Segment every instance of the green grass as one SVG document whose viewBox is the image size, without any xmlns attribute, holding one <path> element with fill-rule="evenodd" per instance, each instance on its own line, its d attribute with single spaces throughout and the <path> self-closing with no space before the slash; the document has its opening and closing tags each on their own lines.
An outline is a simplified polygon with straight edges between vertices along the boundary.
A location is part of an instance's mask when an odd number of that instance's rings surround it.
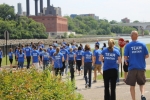
<svg viewBox="0 0 150 100">
<path fill-rule="evenodd" d="M 5 66 L 6 64 L 6 56 L 2 58 L 2 66 Z M 8 56 L 7 59 L 7 65 L 10 65 L 9 58 Z M 11 65 L 15 65 L 15 61 L 16 63 L 15 58 L 14 56 L 13 60 L 13 64 Z M 25 59 L 24 65 L 28 64 L 27 63 Z"/>
<path fill-rule="evenodd" d="M 150 70 L 146 70 L 146 74 L 145 72 L 146 78 L 150 78 Z M 102 75 L 98 75 L 97 78 L 98 80 L 102 80 L 103 79 Z M 121 72 L 120 74 L 120 78 L 125 78 L 124 77 L 124 73 L 122 73 L 122 77 L 121 76 Z"/>
</svg>

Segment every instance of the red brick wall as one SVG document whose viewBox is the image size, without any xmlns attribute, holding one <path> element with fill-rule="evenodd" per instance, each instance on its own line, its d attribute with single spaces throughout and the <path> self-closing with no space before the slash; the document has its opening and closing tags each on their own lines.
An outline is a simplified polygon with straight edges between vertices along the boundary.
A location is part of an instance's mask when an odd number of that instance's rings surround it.
<svg viewBox="0 0 150 100">
<path fill-rule="evenodd" d="M 46 28 L 46 32 L 67 32 L 68 30 L 68 23 L 67 19 L 62 17 L 56 16 L 29 16 L 29 18 L 31 18 L 36 21 L 42 23 L 43 23 Z"/>
</svg>

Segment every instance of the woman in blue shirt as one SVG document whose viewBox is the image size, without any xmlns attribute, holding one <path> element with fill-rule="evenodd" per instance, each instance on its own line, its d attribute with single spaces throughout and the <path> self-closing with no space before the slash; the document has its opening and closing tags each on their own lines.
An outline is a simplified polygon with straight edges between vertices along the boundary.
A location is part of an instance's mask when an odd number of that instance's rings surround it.
<svg viewBox="0 0 150 100">
<path fill-rule="evenodd" d="M 73 48 L 70 48 L 70 52 L 68 54 L 68 60 L 70 69 L 71 77 L 71 81 L 75 80 L 74 79 L 74 66 L 73 66 L 75 62 L 75 53 L 73 52 Z"/>
<path fill-rule="evenodd" d="M 122 62 L 121 61 L 120 52 L 118 50 L 114 49 L 114 40 L 112 39 L 111 38 L 108 42 L 108 48 L 104 49 L 101 54 L 100 57 L 100 61 L 103 61 L 104 60 L 103 71 L 104 87 L 105 89 L 104 92 L 105 90 L 104 95 L 104 100 L 116 100 L 116 83 L 118 75 L 118 64 Z M 111 84 L 111 92 L 109 92 L 109 81 Z"/>
<path fill-rule="evenodd" d="M 17 57 L 18 57 L 19 68 L 22 69 L 23 69 L 24 63 L 24 59 L 26 58 L 24 53 L 23 52 L 22 48 L 19 52 Z"/>
<path fill-rule="evenodd" d="M 80 76 L 81 73 L 81 68 L 82 60 L 81 62 L 83 52 L 82 49 L 81 45 L 80 47 L 79 45 L 78 50 L 76 53 L 76 63 L 78 70 Z"/>
<path fill-rule="evenodd" d="M 42 60 L 43 49 L 41 47 L 39 50 L 40 58 L 41 62 Z"/>
<path fill-rule="evenodd" d="M 49 54 L 46 50 L 45 48 L 44 51 L 42 55 L 43 66 L 43 70 L 45 70 L 46 67 L 48 67 L 49 59 Z"/>
<path fill-rule="evenodd" d="M 0 47 L 0 69 L 1 67 L 2 60 L 3 54 L 3 53 Z"/>
<path fill-rule="evenodd" d="M 56 77 L 59 73 L 61 77 L 62 68 L 63 66 L 62 62 L 64 62 L 64 57 L 62 53 L 60 53 L 60 48 L 58 47 L 57 46 L 56 51 L 52 57 L 53 61 L 52 59 L 52 66 L 54 66 L 55 73 Z"/>
<path fill-rule="evenodd" d="M 83 53 L 83 55 L 82 55 L 82 66 L 84 66 L 84 78 L 85 78 L 85 83 L 87 83 L 85 84 L 85 88 L 91 88 L 91 72 L 92 72 L 92 65 L 94 65 L 92 64 L 93 62 L 92 52 L 90 51 L 91 49 L 90 49 L 90 45 L 87 44 L 85 45 L 85 52 Z M 88 76 L 89 76 L 89 81 L 88 82 L 87 73 L 88 73 Z M 88 83 L 89 82 L 89 83 Z"/>
<path fill-rule="evenodd" d="M 9 50 L 9 54 L 7 55 L 9 55 L 10 67 L 11 68 L 12 68 L 13 58 L 13 49 L 11 47 Z"/>
</svg>

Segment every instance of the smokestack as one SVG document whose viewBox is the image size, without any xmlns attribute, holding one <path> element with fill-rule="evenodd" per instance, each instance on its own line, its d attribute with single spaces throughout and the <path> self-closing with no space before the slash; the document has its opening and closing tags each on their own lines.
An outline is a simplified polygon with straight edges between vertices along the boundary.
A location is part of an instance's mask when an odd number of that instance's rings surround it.
<svg viewBox="0 0 150 100">
<path fill-rule="evenodd" d="M 51 6 L 50 5 L 50 0 L 47 0 L 47 7 Z"/>
<path fill-rule="evenodd" d="M 43 0 L 40 0 L 40 13 L 43 13 Z"/>
<path fill-rule="evenodd" d="M 38 16 L 38 0 L 35 0 L 35 16 Z"/>
<path fill-rule="evenodd" d="M 26 0 L 26 8 L 27 14 L 25 15 L 29 16 L 30 14 L 30 4 L 29 0 Z"/>
</svg>

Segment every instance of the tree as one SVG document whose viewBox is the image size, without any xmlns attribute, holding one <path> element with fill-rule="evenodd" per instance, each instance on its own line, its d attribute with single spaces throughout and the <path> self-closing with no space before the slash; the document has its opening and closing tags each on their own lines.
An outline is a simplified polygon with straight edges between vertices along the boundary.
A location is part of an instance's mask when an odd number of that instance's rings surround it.
<svg viewBox="0 0 150 100">
<path fill-rule="evenodd" d="M 137 20 L 133 21 L 133 23 L 140 23 L 138 22 L 140 21 Z"/>
<path fill-rule="evenodd" d="M 109 22 L 111 23 L 109 24 L 117 24 L 117 21 L 113 20 Z"/>
<path fill-rule="evenodd" d="M 44 25 L 40 23 L 36 22 L 32 19 L 30 19 L 27 17 L 23 16 L 19 16 L 15 15 L 13 10 L 14 10 L 13 8 L 6 4 L 1 4 L 0 7 L 0 38 L 3 39 L 4 37 L 4 32 L 7 30 L 10 34 L 10 39 L 30 39 L 34 38 L 43 39 L 41 38 L 46 39 L 48 36 L 48 34 L 46 34 L 46 30 Z M 8 15 L 12 16 L 10 18 L 6 20 L 7 15 Z"/>
<path fill-rule="evenodd" d="M 8 15 L 12 16 L 10 18 L 11 20 L 15 19 L 15 16 L 14 9 L 10 6 L 6 4 L 1 4 L 0 7 L 0 16 L 4 21 Z"/>
</svg>

